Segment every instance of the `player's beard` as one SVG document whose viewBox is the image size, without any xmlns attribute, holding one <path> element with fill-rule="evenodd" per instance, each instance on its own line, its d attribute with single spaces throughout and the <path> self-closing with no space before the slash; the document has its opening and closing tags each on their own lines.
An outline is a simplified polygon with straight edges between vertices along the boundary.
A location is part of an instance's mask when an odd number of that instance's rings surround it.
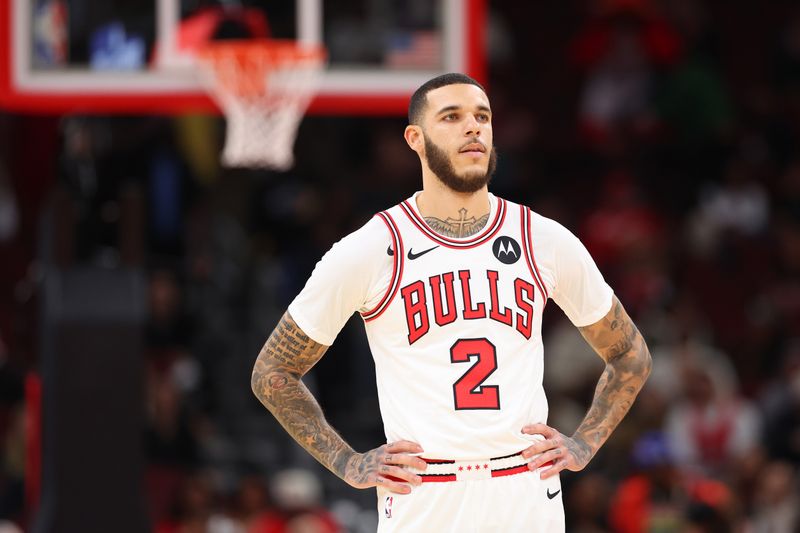
<svg viewBox="0 0 800 533">
<path fill-rule="evenodd" d="M 463 193 L 473 193 L 488 185 L 496 169 L 497 157 L 496 151 L 493 147 L 490 153 L 488 166 L 485 173 L 477 172 L 472 172 L 462 175 L 457 174 L 447 153 L 430 140 L 427 136 L 423 135 L 425 143 L 425 151 L 428 167 L 444 185 L 456 192 Z"/>
</svg>

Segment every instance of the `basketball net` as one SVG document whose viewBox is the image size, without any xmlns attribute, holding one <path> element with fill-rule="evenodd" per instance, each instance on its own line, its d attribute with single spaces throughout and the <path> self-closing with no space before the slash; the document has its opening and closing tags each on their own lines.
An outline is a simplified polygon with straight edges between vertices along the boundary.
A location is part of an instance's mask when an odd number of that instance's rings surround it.
<svg viewBox="0 0 800 533">
<path fill-rule="evenodd" d="M 197 53 L 203 85 L 221 108 L 227 119 L 226 137 L 221 162 L 226 166 L 267 168 L 283 171 L 291 168 L 294 162 L 293 147 L 300 122 L 318 87 L 326 56 L 325 50 L 318 46 L 302 45 L 296 41 L 256 39 L 241 41 L 213 41 Z"/>
</svg>

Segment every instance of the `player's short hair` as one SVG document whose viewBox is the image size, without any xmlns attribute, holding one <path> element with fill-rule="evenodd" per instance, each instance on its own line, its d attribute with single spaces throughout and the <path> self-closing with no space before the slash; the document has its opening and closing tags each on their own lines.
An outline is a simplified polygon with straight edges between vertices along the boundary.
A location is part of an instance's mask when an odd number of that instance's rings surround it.
<svg viewBox="0 0 800 533">
<path fill-rule="evenodd" d="M 469 84 L 477 87 L 486 92 L 483 86 L 474 79 L 462 73 L 447 73 L 431 79 L 419 87 L 413 94 L 410 100 L 408 111 L 408 118 L 409 124 L 418 124 L 427 102 L 427 94 L 432 90 L 446 86 L 456 84 Z"/>
</svg>

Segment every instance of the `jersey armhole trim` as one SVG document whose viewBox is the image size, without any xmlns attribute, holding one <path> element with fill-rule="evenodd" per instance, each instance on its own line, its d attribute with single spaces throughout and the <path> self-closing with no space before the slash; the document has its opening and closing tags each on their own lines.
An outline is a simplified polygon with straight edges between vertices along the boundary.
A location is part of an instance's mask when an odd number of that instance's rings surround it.
<svg viewBox="0 0 800 533">
<path fill-rule="evenodd" d="M 543 298 L 543 308 L 546 306 L 549 296 L 540 274 L 534 257 L 531 230 L 532 228 L 532 211 L 524 205 L 520 205 L 520 213 L 522 236 L 524 254 L 529 269 Z"/>
<path fill-rule="evenodd" d="M 360 314 L 365 322 L 373 320 L 379 317 L 386 309 L 393 299 L 398 290 L 402 276 L 403 267 L 404 249 L 401 236 L 396 224 L 391 215 L 386 211 L 375 214 L 386 224 L 392 240 L 393 256 L 393 266 L 392 277 L 386 293 L 378 305 L 375 308 Z"/>
</svg>

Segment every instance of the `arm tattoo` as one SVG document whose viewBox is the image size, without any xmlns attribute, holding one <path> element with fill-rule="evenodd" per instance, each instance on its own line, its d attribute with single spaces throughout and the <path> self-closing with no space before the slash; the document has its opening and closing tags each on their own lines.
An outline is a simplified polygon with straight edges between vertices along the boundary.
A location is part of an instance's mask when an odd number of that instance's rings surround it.
<svg viewBox="0 0 800 533">
<path fill-rule="evenodd" d="M 459 219 L 449 217 L 445 220 L 433 217 L 425 217 L 424 219 L 428 226 L 436 232 L 447 237 L 455 237 L 459 238 L 471 236 L 479 232 L 488 223 L 489 213 L 477 218 L 474 216 L 467 218 L 467 211 L 464 207 L 459 210 Z"/>
<path fill-rule="evenodd" d="M 366 452 L 360 459 L 355 454 L 351 456 L 345 466 L 346 477 L 354 483 L 359 484 L 372 484 L 376 482 L 380 474 L 386 475 L 389 468 L 385 463 L 389 461 L 388 457 L 383 450 L 383 446 Z"/>
<path fill-rule="evenodd" d="M 355 453 L 327 422 L 317 401 L 302 382 L 301 377 L 314 366 L 328 348 L 312 340 L 302 331 L 287 312 L 269 337 L 256 360 L 251 381 L 253 392 L 261 402 L 275 417 L 292 437 L 321 463 L 340 477 L 344 477 L 347 463 Z"/>
<path fill-rule="evenodd" d="M 606 363 L 606 367 L 597 384 L 593 401 L 586 416 L 574 434 L 579 437 L 579 444 L 583 444 L 577 453 L 588 461 L 597 451 L 607 439 L 627 413 L 650 373 L 652 362 L 649 351 L 642 336 L 615 296 L 611 311 L 596 324 L 580 328 L 581 334 Z"/>
</svg>

